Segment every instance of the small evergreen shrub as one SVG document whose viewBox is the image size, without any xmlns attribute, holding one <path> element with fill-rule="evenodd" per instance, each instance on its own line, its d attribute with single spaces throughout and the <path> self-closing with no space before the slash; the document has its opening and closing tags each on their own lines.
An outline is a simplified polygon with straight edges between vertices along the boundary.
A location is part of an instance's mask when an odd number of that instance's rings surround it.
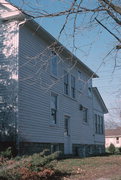
<svg viewBox="0 0 121 180">
<path fill-rule="evenodd" d="M 121 147 L 118 148 L 118 149 L 121 154 Z"/>
<path fill-rule="evenodd" d="M 24 156 L 16 158 L 14 158 L 10 160 L 6 159 L 8 160 L 4 161 L 6 162 L 1 164 L 0 176 L 0 180 L 32 180 L 47 179 L 51 178 L 52 179 L 56 172 L 54 169 L 55 163 L 57 163 L 56 158 L 57 160 L 60 155 L 60 152 L 56 152 L 52 154 L 49 153 L 48 150 L 44 150 L 43 152 L 34 154 L 30 156 Z"/>
<path fill-rule="evenodd" d="M 114 145 L 114 144 L 111 143 L 108 149 L 109 152 L 113 154 L 115 153 L 116 149 Z"/>
<path fill-rule="evenodd" d="M 51 168 L 52 170 L 54 161 L 55 160 L 59 157 L 59 154 L 61 153 L 57 152 L 56 152 L 52 154 L 46 155 L 45 150 L 44 152 L 35 154 L 30 157 L 32 157 L 30 163 L 29 161 L 30 165 L 30 169 L 35 171 L 39 171 L 44 168 L 46 167 L 47 168 Z"/>
<path fill-rule="evenodd" d="M 12 151 L 11 147 L 9 147 L 4 151 L 0 152 L 0 156 L 4 158 L 11 158 L 12 156 Z"/>
</svg>

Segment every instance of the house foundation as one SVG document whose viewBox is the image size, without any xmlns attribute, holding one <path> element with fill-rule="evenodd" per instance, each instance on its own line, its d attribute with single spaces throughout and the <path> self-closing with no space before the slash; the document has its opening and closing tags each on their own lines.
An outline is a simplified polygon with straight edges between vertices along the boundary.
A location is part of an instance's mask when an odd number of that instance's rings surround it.
<svg viewBox="0 0 121 180">
<path fill-rule="evenodd" d="M 19 154 L 22 155 L 26 155 L 24 154 L 30 155 L 34 153 L 38 153 L 43 151 L 43 150 L 47 149 L 52 153 L 53 153 L 57 151 L 62 151 L 60 152 L 64 153 L 64 144 L 62 143 L 45 143 L 29 142 L 20 142 L 19 147 Z"/>
<path fill-rule="evenodd" d="M 100 145 L 96 144 L 98 145 L 90 144 L 73 144 L 72 147 L 72 151 L 74 155 L 77 155 L 81 157 L 89 157 L 90 156 L 104 154 L 105 152 L 105 146 L 104 145 Z"/>
</svg>

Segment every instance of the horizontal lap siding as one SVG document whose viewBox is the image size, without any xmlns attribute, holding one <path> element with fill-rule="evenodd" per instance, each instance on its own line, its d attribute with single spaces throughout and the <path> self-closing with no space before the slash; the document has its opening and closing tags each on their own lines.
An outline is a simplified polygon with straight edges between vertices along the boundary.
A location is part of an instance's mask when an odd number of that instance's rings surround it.
<svg viewBox="0 0 121 180">
<path fill-rule="evenodd" d="M 94 112 L 94 116 L 96 114 L 101 116 L 104 117 L 103 110 L 98 99 L 97 98 L 95 94 L 93 96 Z M 101 134 L 95 134 L 95 143 L 98 144 L 104 144 L 105 142 L 105 135 L 103 134 L 99 135 Z"/>
<path fill-rule="evenodd" d="M 48 47 L 47 46 L 42 40 L 27 28 L 25 26 L 21 26 L 20 29 L 20 38 L 19 36 L 20 41 L 19 64 L 20 64 L 19 73 L 19 123 L 20 136 L 25 141 L 40 142 L 63 142 L 63 130 L 61 126 L 61 122 L 57 127 L 51 127 L 50 124 L 50 90 L 46 90 L 48 91 L 46 93 L 42 88 L 41 84 L 40 79 L 45 83 L 49 84 L 50 82 L 49 78 L 50 80 L 49 67 L 46 72 L 42 69 L 40 70 L 41 74 L 37 74 L 41 65 L 40 58 L 35 59 L 31 61 L 28 57 L 35 57 L 43 50 Z M 46 58 L 46 56 L 42 58 Z M 37 65 L 35 64 L 38 63 Z"/>
<path fill-rule="evenodd" d="M 92 98 L 89 98 L 87 92 L 87 86 L 85 86 L 85 87 L 81 94 L 80 93 L 78 90 L 78 83 L 79 85 L 78 76 L 78 71 L 77 67 L 76 67 L 72 69 L 69 74 L 71 77 L 71 74 L 75 76 L 76 80 L 76 99 L 74 100 L 71 98 L 64 95 L 63 96 L 63 115 L 69 115 L 70 117 L 70 121 L 71 141 L 74 145 L 74 143 L 81 144 L 92 144 L 94 143 L 94 139 L 93 134 L 94 133 L 93 122 L 92 107 L 93 109 L 92 102 Z M 82 111 L 79 108 L 80 105 L 82 105 L 87 108 L 88 108 L 88 124 L 84 124 L 83 121 Z M 83 75 L 84 80 L 88 79 L 89 78 L 81 69 L 81 71 Z M 68 67 L 65 63 L 64 65 L 62 71 Z"/>
<path fill-rule="evenodd" d="M 19 71 L 19 115 L 20 131 L 22 137 L 23 135 L 26 141 L 39 142 L 64 142 L 64 115 L 69 115 L 70 117 L 71 139 L 71 143 L 82 144 L 94 144 L 93 135 L 93 129 L 92 106 L 92 99 L 87 96 L 87 86 L 81 95 L 78 90 L 78 71 L 75 67 L 70 71 L 69 76 L 74 75 L 76 79 L 76 101 L 71 98 L 67 97 L 63 94 L 63 78 L 62 80 L 63 72 L 70 66 L 65 58 L 60 64 L 59 62 L 58 73 L 58 78 L 61 79 L 56 79 L 50 75 L 50 67 L 48 66 L 47 71 L 41 70 L 41 75 L 36 73 L 41 65 L 40 59 L 38 59 L 38 64 L 36 67 L 36 60 L 28 62 L 27 56 L 32 56 L 33 57 L 39 54 L 42 50 L 47 48 L 47 45 L 37 36 L 26 27 L 22 26 L 20 29 L 20 45 L 19 62 L 20 66 Z M 50 124 L 50 92 L 54 92 L 58 94 L 58 125 L 54 127 Z M 81 104 L 89 109 L 89 122 L 86 126 L 83 122 L 82 115 L 82 111 L 80 111 L 79 106 Z M 52 87 L 52 88 L 47 90 L 43 90 L 42 83 L 47 83 L 48 85 L 52 85 L 52 81 L 57 82 Z M 89 78 L 85 73 L 85 79 Z M 47 58 L 47 55 L 44 56 Z"/>
<path fill-rule="evenodd" d="M 90 144 L 94 142 L 93 139 L 93 125 L 92 112 L 92 108 L 87 97 L 87 100 L 86 99 L 86 97 L 84 98 L 86 101 L 86 107 L 89 108 L 88 123 L 86 124 L 84 124 L 82 115 L 82 111 L 80 111 L 79 106 L 80 104 L 85 105 L 85 101 L 81 100 L 82 101 L 77 100 L 77 101 L 71 99 L 64 96 L 63 99 L 63 105 L 64 109 L 63 113 L 70 116 L 71 130 L 71 135 L 72 143 L 86 144 Z"/>
</svg>

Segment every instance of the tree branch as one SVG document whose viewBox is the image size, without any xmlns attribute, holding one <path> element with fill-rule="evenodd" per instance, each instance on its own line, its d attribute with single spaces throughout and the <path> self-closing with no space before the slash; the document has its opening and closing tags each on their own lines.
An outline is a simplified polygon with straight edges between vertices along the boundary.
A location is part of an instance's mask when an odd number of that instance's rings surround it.
<svg viewBox="0 0 121 180">
<path fill-rule="evenodd" d="M 63 16 L 64 15 L 68 15 L 70 12 L 70 7 L 68 10 L 62 11 L 55 13 L 46 13 L 44 12 L 39 14 L 39 12 L 37 16 L 32 15 L 34 16 L 32 16 L 34 19 L 37 18 L 53 17 Z M 100 7 L 93 9 L 89 9 L 84 7 L 80 7 L 80 8 L 78 11 L 77 8 L 72 8 L 71 10 L 71 14 L 83 13 L 88 12 L 95 12 L 106 11 L 106 9 L 104 8 L 100 8 Z M 28 12 L 29 14 L 29 11 L 26 11 L 26 14 Z"/>
<path fill-rule="evenodd" d="M 121 39 L 120 39 L 113 33 L 105 26 L 96 18 L 94 19 L 104 28 L 112 35 L 121 43 Z"/>
<path fill-rule="evenodd" d="M 107 0 L 100 0 L 98 1 L 103 1 L 104 2 L 116 12 L 120 14 L 121 16 L 121 6 L 114 5 L 111 1 Z"/>
<path fill-rule="evenodd" d="M 107 10 L 107 12 L 114 20 L 117 24 L 121 25 L 121 22 L 111 11 Z"/>
</svg>

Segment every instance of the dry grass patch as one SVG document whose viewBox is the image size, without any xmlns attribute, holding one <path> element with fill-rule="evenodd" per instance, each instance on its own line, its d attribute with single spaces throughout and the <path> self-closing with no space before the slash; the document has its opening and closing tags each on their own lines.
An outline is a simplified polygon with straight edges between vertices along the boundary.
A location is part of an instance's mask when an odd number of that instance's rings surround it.
<svg viewBox="0 0 121 180">
<path fill-rule="evenodd" d="M 56 168 L 66 172 L 71 173 L 71 175 L 69 178 L 69 179 L 84 180 L 96 180 L 99 178 L 109 178 L 112 180 L 121 180 L 121 156 L 119 155 L 115 155 L 117 156 L 99 157 L 93 157 L 81 159 L 79 158 L 71 159 L 67 159 L 60 161 L 58 161 Z"/>
<path fill-rule="evenodd" d="M 0 180 L 53 180 L 71 180 L 69 179 L 78 180 L 96 180 L 100 178 L 109 178 L 112 180 L 121 180 L 121 157 L 120 155 L 116 155 L 105 157 L 101 157 L 79 158 L 70 158 L 61 160 L 57 160 L 57 158 L 58 154 L 45 155 L 44 153 L 39 153 L 31 156 L 19 157 L 12 159 L 9 160 L 5 158 L 1 158 L 0 161 Z"/>
</svg>

